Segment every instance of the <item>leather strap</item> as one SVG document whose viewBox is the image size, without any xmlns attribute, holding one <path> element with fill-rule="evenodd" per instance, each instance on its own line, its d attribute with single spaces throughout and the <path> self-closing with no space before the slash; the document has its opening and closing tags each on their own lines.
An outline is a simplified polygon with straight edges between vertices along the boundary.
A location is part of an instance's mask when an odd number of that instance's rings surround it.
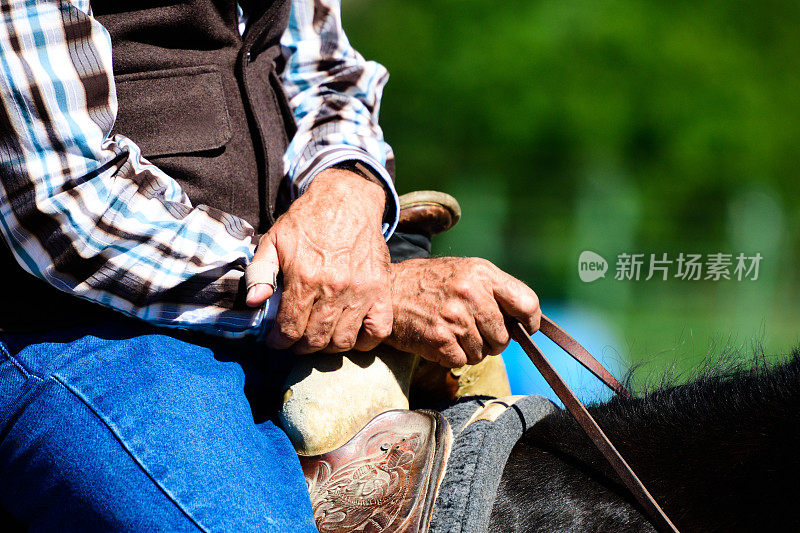
<svg viewBox="0 0 800 533">
<path fill-rule="evenodd" d="M 620 454 L 579 399 L 575 395 L 547 359 L 522 325 L 517 320 L 509 320 L 508 326 L 512 337 L 517 341 L 559 398 L 597 448 L 604 456 L 630 491 L 650 517 L 657 529 L 664 532 L 678 533 L 677 529 L 667 516 L 632 469 Z M 540 328 L 542 332 L 611 388 L 620 394 L 630 397 L 630 393 L 584 348 L 563 330 L 543 314 Z"/>
<path fill-rule="evenodd" d="M 581 345 L 572 337 L 545 315 L 542 315 L 540 326 L 540 331 L 571 356 L 617 394 L 630 399 L 632 396 L 628 390 L 596 359 Z"/>
</svg>

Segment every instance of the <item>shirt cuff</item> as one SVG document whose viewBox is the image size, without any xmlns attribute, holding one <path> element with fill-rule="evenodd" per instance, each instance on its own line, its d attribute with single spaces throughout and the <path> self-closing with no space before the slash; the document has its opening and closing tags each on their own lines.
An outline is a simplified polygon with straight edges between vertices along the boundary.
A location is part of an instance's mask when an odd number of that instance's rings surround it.
<svg viewBox="0 0 800 533">
<path fill-rule="evenodd" d="M 399 199 L 392 179 L 385 167 L 376 159 L 365 151 L 352 147 L 333 147 L 319 152 L 293 179 L 298 195 L 304 194 L 316 175 L 325 170 L 345 161 L 358 161 L 366 165 L 381 182 L 386 190 L 386 206 L 382 230 L 386 241 L 390 238 L 398 223 L 400 210 Z"/>
</svg>

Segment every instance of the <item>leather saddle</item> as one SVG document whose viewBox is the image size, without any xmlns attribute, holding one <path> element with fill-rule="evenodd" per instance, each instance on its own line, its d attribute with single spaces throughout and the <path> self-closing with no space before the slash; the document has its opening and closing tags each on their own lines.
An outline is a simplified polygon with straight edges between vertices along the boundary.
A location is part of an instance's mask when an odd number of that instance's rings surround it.
<svg viewBox="0 0 800 533">
<path fill-rule="evenodd" d="M 443 477 L 452 442 L 452 432 L 446 419 L 439 413 L 432 411 L 391 410 L 377 416 L 343 446 L 326 454 L 299 457 L 309 489 L 316 526 L 323 533 L 363 532 L 368 533 L 414 533 L 427 531 L 439 485 Z"/>
<path fill-rule="evenodd" d="M 298 455 L 308 485 L 316 526 L 321 533 L 363 532 L 368 533 L 423 533 L 428 531 L 438 490 L 444 476 L 453 438 L 449 422 L 438 411 L 395 409 L 380 413 L 339 448 L 317 455 Z M 448 230 L 459 220 L 461 212 L 457 201 L 449 195 L 434 191 L 417 191 L 400 197 L 401 210 L 398 231 L 431 237 Z M 315 412 L 306 401 L 292 423 L 283 425 L 294 427 Z M 340 416 L 341 422 L 334 433 L 351 434 L 355 429 L 347 421 L 354 417 Z M 295 445 L 298 450 L 308 449 L 308 435 L 300 435 Z M 326 403 L 327 413 L 315 413 L 324 419 L 331 418 L 330 405 Z M 414 365 L 408 365 L 409 373 Z"/>
</svg>

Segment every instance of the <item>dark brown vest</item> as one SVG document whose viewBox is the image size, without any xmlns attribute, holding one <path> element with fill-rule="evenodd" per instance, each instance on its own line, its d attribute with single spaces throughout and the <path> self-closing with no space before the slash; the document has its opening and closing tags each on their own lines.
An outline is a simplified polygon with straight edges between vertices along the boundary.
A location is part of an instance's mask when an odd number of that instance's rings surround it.
<svg viewBox="0 0 800 533">
<path fill-rule="evenodd" d="M 243 37 L 238 31 L 237 0 L 92 0 L 93 15 L 111 34 L 114 72 L 119 108 L 113 132 L 129 137 L 142 149 L 144 156 L 177 180 L 195 205 L 205 204 L 246 219 L 259 233 L 265 232 L 285 205 L 282 187 L 283 154 L 294 131 L 293 118 L 278 78 L 283 66 L 279 41 L 288 24 L 290 0 L 252 0 L 248 27 Z M 58 326 L 113 318 L 117 314 L 67 295 L 35 279 L 15 264 L 7 249 L 0 249 L 0 268 L 11 271 L 8 281 L 20 290 L 19 296 L 5 296 L 0 314 L 0 331 L 49 330 Z"/>
<path fill-rule="evenodd" d="M 92 2 L 93 15 L 108 29 L 112 39 L 113 61 L 119 109 L 113 133 L 124 134 L 138 144 L 147 158 L 179 182 L 195 205 L 206 204 L 245 219 L 261 233 L 272 224 L 283 173 L 282 157 L 294 129 L 292 116 L 278 78 L 282 63 L 280 39 L 287 26 L 290 8 L 290 0 L 253 1 L 254 9 L 244 36 L 240 36 L 238 29 L 237 1 L 233 0 L 144 1 L 96 0 Z"/>
</svg>

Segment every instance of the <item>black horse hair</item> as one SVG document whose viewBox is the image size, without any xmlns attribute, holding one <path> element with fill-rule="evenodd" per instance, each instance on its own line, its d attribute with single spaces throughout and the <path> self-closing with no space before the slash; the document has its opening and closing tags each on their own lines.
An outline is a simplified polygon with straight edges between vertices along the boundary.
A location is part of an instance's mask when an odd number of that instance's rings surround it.
<svg viewBox="0 0 800 533">
<path fill-rule="evenodd" d="M 759 349 L 744 363 L 735 353 L 709 359 L 692 381 L 677 386 L 664 379 L 634 399 L 616 397 L 604 404 L 589 406 L 590 412 L 681 531 L 800 531 L 800 513 L 796 512 L 800 497 L 800 355 L 797 351 L 783 363 L 771 364 Z M 503 475 L 493 511 L 491 532 L 573 531 L 653 531 L 651 524 L 631 495 L 567 411 L 549 416 L 527 432 L 513 450 Z"/>
</svg>

